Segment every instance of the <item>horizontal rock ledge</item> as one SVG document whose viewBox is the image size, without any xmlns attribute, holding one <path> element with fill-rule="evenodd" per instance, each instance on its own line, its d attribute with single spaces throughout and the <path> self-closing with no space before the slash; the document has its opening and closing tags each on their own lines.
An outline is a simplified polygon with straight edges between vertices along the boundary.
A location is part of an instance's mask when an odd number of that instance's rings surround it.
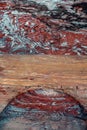
<svg viewBox="0 0 87 130">
<path fill-rule="evenodd" d="M 87 109 L 87 60 L 86 56 L 58 56 L 48 55 L 50 56 L 44 55 L 20 55 L 1 55 L 0 58 L 0 104 L 2 104 L 0 108 L 0 111 L 7 105 L 9 101 L 19 93 L 29 90 L 31 88 L 54 88 L 54 89 L 63 91 L 69 94 L 74 97 Z"/>
</svg>

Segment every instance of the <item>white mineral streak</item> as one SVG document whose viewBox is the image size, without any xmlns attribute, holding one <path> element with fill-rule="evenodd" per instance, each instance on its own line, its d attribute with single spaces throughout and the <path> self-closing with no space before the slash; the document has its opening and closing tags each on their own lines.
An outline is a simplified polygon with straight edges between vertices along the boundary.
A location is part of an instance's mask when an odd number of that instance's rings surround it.
<svg viewBox="0 0 87 130">
<path fill-rule="evenodd" d="M 68 46 L 67 42 L 64 42 L 60 45 L 63 47 L 64 47 Z"/>
<path fill-rule="evenodd" d="M 74 1 L 72 0 L 44 0 L 40 1 L 42 0 L 39 0 L 35 1 L 37 0 L 31 0 L 36 2 L 38 3 L 46 5 L 50 10 L 54 9 L 56 6 L 56 5 L 61 3 L 62 4 L 66 2 L 68 4 L 72 3 Z M 30 0 L 28 0 L 30 1 L 32 1 Z"/>
<path fill-rule="evenodd" d="M 34 42 L 30 40 L 32 39 L 26 38 L 24 34 L 25 34 L 24 29 L 21 28 L 21 31 L 19 28 L 18 16 L 19 17 L 24 14 L 17 11 L 12 11 L 12 14 L 15 14 L 16 17 L 15 18 L 14 24 L 13 25 L 13 20 L 9 15 L 7 12 L 5 12 L 1 21 L 0 22 L 0 30 L 2 30 L 2 32 L 6 35 L 4 36 L 9 36 L 9 39 L 10 37 L 12 41 L 10 45 L 11 47 L 11 52 L 13 52 L 19 49 L 23 50 L 21 49 L 25 50 L 25 54 L 26 52 L 26 43 L 30 44 L 31 48 L 30 46 L 29 53 L 31 53 L 29 54 L 34 53 L 35 49 L 36 45 L 37 46 L 41 47 L 42 46 L 40 42 Z M 4 38 L 3 40 L 0 40 L 0 48 L 4 48 L 6 45 L 5 41 L 4 43 Z M 20 34 L 20 36 L 18 31 L 19 30 L 20 30 Z M 28 24 L 29 21 L 28 20 L 26 24 Z M 33 26 L 34 24 L 32 23 L 31 25 Z M 17 43 L 19 42 L 20 44 L 18 45 Z"/>
<path fill-rule="evenodd" d="M 16 28 L 12 23 L 12 18 L 11 20 L 7 13 L 4 13 L 3 18 L 0 23 L 0 25 L 2 29 L 5 34 L 5 35 L 12 34 L 15 30 L 16 32 Z M 7 28 L 6 29 L 6 27 L 7 27 Z"/>
<path fill-rule="evenodd" d="M 49 96 L 53 96 L 51 95 L 55 96 L 58 95 L 58 92 L 57 92 L 52 89 L 48 89 L 44 90 L 40 89 L 35 91 L 37 94 L 41 94 Z"/>
<path fill-rule="evenodd" d="M 48 8 L 52 10 L 53 9 L 55 8 L 57 2 L 61 2 L 61 0 L 44 0 L 40 1 L 42 0 L 37 0 L 37 3 L 43 4 L 47 6 Z M 35 1 L 36 3 L 36 0 L 32 0 Z"/>
<path fill-rule="evenodd" d="M 81 45 L 81 47 L 85 48 L 86 50 L 87 48 L 87 46 Z"/>
<path fill-rule="evenodd" d="M 73 52 L 76 52 L 78 54 L 76 55 L 81 55 L 82 49 L 80 48 L 78 48 L 75 46 L 72 47 Z"/>
</svg>

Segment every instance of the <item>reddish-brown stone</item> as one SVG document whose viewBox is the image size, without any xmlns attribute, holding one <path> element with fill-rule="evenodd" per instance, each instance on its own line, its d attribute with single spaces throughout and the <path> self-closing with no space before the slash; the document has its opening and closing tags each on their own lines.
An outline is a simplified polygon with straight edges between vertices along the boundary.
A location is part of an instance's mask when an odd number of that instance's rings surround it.
<svg viewBox="0 0 87 130">
<path fill-rule="evenodd" d="M 52 54 L 59 55 L 57 54 L 64 55 L 87 55 L 87 32 L 86 25 L 87 21 L 86 14 L 83 12 L 80 12 L 81 14 L 80 16 L 77 12 L 73 12 L 75 11 L 75 9 L 71 10 L 72 5 L 66 4 L 64 5 L 60 4 L 56 5 L 59 7 L 52 9 L 54 10 L 47 9 L 49 8 L 44 5 L 42 5 L 35 2 L 21 1 L 21 0 L 13 2 L 14 1 L 6 1 L 6 0 L 0 2 L 0 6 L 1 10 L 0 11 L 0 19 L 1 23 L 0 38 L 1 42 L 0 47 L 0 53 L 4 54 L 6 53 L 15 54 L 19 53 L 20 54 Z M 70 8 L 71 12 L 67 9 Z M 84 17 L 83 18 L 82 14 L 83 13 Z M 62 15 L 62 13 L 66 13 Z M 59 13 L 58 11 L 59 8 Z"/>
<path fill-rule="evenodd" d="M 34 90 L 30 90 L 24 93 L 22 93 L 17 96 L 13 99 L 12 99 L 5 109 L 4 109 L 0 115 L 0 127 L 5 129 L 7 128 L 11 128 L 11 125 L 12 123 L 15 129 L 15 125 L 14 125 L 17 121 L 18 125 L 18 128 L 23 128 L 22 124 L 23 125 L 25 125 L 23 130 L 26 128 L 26 130 L 30 129 L 32 130 L 36 129 L 37 130 L 42 130 L 42 126 L 43 128 L 43 130 L 45 130 L 45 126 L 47 130 L 58 130 L 59 127 L 60 129 L 61 130 L 67 130 L 70 128 L 73 130 L 78 129 L 85 130 L 86 126 L 85 122 L 82 120 L 79 119 L 86 119 L 87 117 L 87 115 L 83 108 L 78 101 L 77 101 L 72 97 L 62 92 L 57 91 L 50 89 L 36 89 Z M 67 122 L 69 126 L 69 128 L 68 129 Z M 28 126 L 26 123 L 27 120 Z M 36 124 L 38 125 L 33 125 Z M 73 123 L 74 121 L 74 125 Z M 44 122 L 44 126 L 43 124 Z M 66 125 L 66 129 L 65 127 Z"/>
<path fill-rule="evenodd" d="M 79 102 L 69 95 L 67 94 L 62 93 L 64 92 L 60 92 L 48 89 L 49 90 L 37 89 L 35 90 L 30 90 L 25 93 L 20 94 L 13 99 L 10 103 L 9 105 L 11 105 L 19 108 L 30 109 L 35 109 L 49 112 L 53 113 L 51 112 L 58 112 L 63 113 L 67 115 L 75 116 L 76 117 L 81 118 L 80 116 L 85 112 Z"/>
</svg>

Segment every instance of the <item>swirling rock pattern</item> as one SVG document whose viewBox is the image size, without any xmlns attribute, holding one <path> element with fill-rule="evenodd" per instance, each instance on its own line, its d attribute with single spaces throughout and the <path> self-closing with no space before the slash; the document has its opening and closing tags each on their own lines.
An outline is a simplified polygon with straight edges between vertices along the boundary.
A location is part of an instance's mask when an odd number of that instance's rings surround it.
<svg viewBox="0 0 87 130">
<path fill-rule="evenodd" d="M 8 129 L 13 127 L 14 128 L 20 128 L 23 130 L 63 130 L 75 130 L 79 129 L 80 130 L 84 130 L 86 129 L 86 125 L 84 121 L 80 119 L 87 119 L 87 114 L 84 109 L 80 104 L 79 102 L 69 95 L 66 94 L 62 92 L 57 91 L 50 89 L 37 89 L 35 90 L 30 90 L 24 93 L 22 93 L 13 98 L 5 109 L 1 112 L 0 117 L 0 127 L 4 130 L 8 128 Z"/>
<path fill-rule="evenodd" d="M 82 6 L 81 5 L 81 4 L 74 5 L 74 2 L 69 0 L 51 0 L 50 2 L 46 0 L 37 0 L 37 3 L 36 0 L 8 0 L 1 0 L 0 3 L 0 54 L 52 54 L 59 55 L 57 54 L 64 55 L 87 55 L 87 17 L 86 8 Z"/>
</svg>

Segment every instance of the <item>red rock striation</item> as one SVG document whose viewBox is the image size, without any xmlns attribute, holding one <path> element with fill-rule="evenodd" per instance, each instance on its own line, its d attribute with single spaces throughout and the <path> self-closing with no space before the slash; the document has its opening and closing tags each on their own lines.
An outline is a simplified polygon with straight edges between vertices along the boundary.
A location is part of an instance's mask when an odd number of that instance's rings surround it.
<svg viewBox="0 0 87 130">
<path fill-rule="evenodd" d="M 78 101 L 77 101 L 72 97 L 62 92 L 57 91 L 50 89 L 37 89 L 35 90 L 30 90 L 24 93 L 22 93 L 17 96 L 13 99 L 11 101 L 8 105 L 2 112 L 0 115 L 0 126 L 4 128 L 4 129 L 9 128 L 12 122 L 13 122 L 13 126 L 18 120 L 18 124 L 23 125 L 26 124 L 26 120 L 28 123 L 28 125 L 26 125 L 28 130 L 50 130 L 58 130 L 59 127 L 60 129 L 61 130 L 65 130 L 71 128 L 71 130 L 74 130 L 80 128 L 81 130 L 85 130 L 86 126 L 85 122 L 79 119 L 87 119 L 87 115 L 83 108 Z M 23 123 L 22 119 L 23 121 L 24 119 L 24 124 Z M 68 122 L 68 126 L 67 124 Z M 65 127 L 66 125 L 66 129 Z"/>
<path fill-rule="evenodd" d="M 39 0 L 35 1 L 25 0 L 1 0 L 0 3 L 0 54 L 44 54 L 67 55 L 87 55 L 87 12 L 84 3 L 74 3 L 73 1 L 63 2 L 65 1 L 59 2 L 57 1 L 52 3 L 48 1 L 48 3 L 44 0 L 44 4 Z M 20 94 L 10 101 L 10 102 L 6 107 L 0 114 L 0 128 L 4 129 L 12 128 L 11 123 L 15 127 L 18 122 L 18 128 L 20 127 L 29 130 L 59 130 L 57 129 L 64 130 L 75 130 L 79 129 L 84 130 L 86 129 L 86 125 L 84 121 L 79 119 L 87 119 L 87 115 L 83 107 L 72 97 L 66 94 L 54 91 L 42 90 L 29 90 L 28 92 Z M 1 88 L 1 93 L 5 94 L 5 90 Z"/>
<path fill-rule="evenodd" d="M 81 106 L 79 102 L 74 99 L 74 98 L 67 94 L 62 93 L 64 92 L 58 92 L 53 90 L 47 89 L 49 90 L 38 89 L 36 90 L 30 90 L 25 93 L 20 94 L 11 101 L 10 104 L 11 105 L 15 106 L 19 108 L 34 109 L 42 110 L 50 112 L 60 112 L 64 113 L 68 115 L 71 115 L 76 117 L 81 118 L 80 116 L 82 116 L 79 114 L 83 114 L 81 112 L 85 113 L 84 112 L 83 107 Z M 84 118 L 83 116 L 82 118 Z"/>
</svg>

